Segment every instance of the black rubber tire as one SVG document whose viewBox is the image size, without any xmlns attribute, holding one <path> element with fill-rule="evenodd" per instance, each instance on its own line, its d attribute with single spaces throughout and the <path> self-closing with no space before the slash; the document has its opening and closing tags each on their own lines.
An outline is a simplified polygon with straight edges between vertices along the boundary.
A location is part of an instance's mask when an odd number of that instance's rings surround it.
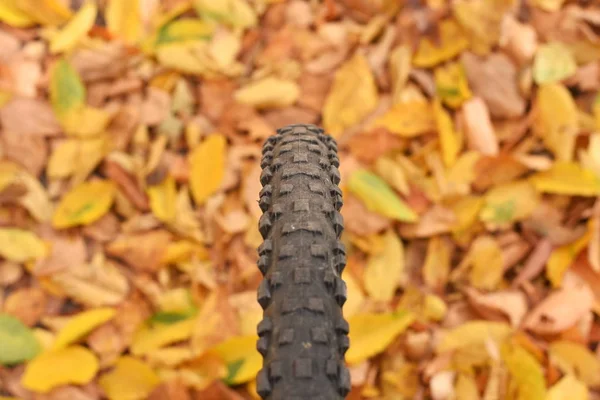
<svg viewBox="0 0 600 400">
<path fill-rule="evenodd" d="M 324 134 L 322 129 L 312 125 L 292 125 L 278 130 L 278 134 L 269 138 L 263 147 L 260 204 L 263 214 L 259 222 L 259 229 L 265 241 L 260 247 L 258 265 L 264 277 L 258 289 L 258 301 L 264 310 L 263 319 L 259 324 L 257 348 L 264 358 L 263 367 L 257 376 L 257 391 L 264 400 L 331 400 L 344 399 L 350 390 L 350 376 L 343 357 L 349 346 L 348 332 L 349 327 L 342 314 L 342 306 L 346 300 L 346 286 L 340 275 L 346 263 L 345 249 L 339 239 L 343 229 L 343 220 L 339 211 L 342 205 L 342 193 L 338 186 L 340 179 L 338 168 L 337 145 L 333 138 Z"/>
</svg>

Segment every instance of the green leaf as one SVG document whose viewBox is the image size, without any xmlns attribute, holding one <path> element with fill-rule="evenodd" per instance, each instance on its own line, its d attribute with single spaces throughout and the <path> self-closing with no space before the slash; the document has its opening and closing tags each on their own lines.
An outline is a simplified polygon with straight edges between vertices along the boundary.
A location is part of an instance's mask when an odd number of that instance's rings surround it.
<svg viewBox="0 0 600 400">
<path fill-rule="evenodd" d="M 77 72 L 65 59 L 61 59 L 56 64 L 52 72 L 50 80 L 50 96 L 52 106 L 55 112 L 59 117 L 64 115 L 85 105 L 86 94 L 86 90 Z"/>
<path fill-rule="evenodd" d="M 41 351 L 41 347 L 30 329 L 19 320 L 11 315 L 5 314 L 0 314 L 0 364 L 5 365 L 14 365 L 32 359 Z"/>
<path fill-rule="evenodd" d="M 187 319 L 195 313 L 187 312 L 158 312 L 150 317 L 149 322 L 152 324 L 161 324 L 168 325 L 176 323 Z"/>
<path fill-rule="evenodd" d="M 210 38 L 214 30 L 214 25 L 198 19 L 182 19 L 173 21 L 163 26 L 158 33 L 155 44 L 157 46 L 173 43 L 180 42 L 198 40 L 206 40 Z"/>
<path fill-rule="evenodd" d="M 352 174 L 348 182 L 348 188 L 353 193 L 366 205 L 368 209 L 385 216 L 401 221 L 410 222 L 414 222 L 418 220 L 418 215 L 400 199 L 400 198 L 382 179 L 368 171 L 363 169 L 359 169 Z"/>
</svg>

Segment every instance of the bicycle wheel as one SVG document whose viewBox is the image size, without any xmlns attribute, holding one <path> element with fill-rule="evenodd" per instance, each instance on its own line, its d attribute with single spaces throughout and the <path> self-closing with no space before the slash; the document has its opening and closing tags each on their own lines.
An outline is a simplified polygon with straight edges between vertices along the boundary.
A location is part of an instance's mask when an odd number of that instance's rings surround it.
<svg viewBox="0 0 600 400">
<path fill-rule="evenodd" d="M 340 277 L 346 262 L 345 249 L 339 239 L 343 229 L 343 220 L 339 211 L 342 205 L 342 193 L 338 186 L 340 180 L 336 141 L 314 125 L 292 125 L 278 130 L 278 134 L 269 138 L 263 146 L 260 203 L 263 214 L 259 222 L 259 229 L 265 242 L 259 247 L 258 266 L 264 277 L 258 289 L 258 300 L 264 311 L 263 320 L 259 323 L 257 349 L 263 356 L 263 367 L 257 376 L 257 390 L 262 399 L 275 400 L 332 400 L 345 398 L 350 389 L 350 376 L 343 357 L 349 346 L 348 325 L 342 314 L 342 306 L 346 300 L 346 285 Z"/>
</svg>

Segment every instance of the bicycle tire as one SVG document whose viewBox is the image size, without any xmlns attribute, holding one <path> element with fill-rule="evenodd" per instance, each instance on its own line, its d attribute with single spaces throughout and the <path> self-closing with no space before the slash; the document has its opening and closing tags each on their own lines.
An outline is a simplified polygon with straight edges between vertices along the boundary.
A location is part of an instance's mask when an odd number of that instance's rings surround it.
<svg viewBox="0 0 600 400">
<path fill-rule="evenodd" d="M 346 285 L 340 276 L 346 263 L 345 248 L 339 239 L 343 229 L 343 219 L 339 211 L 342 206 L 342 193 L 338 186 L 340 179 L 336 141 L 315 125 L 290 125 L 279 130 L 264 143 L 261 162 L 262 172 L 260 179 L 262 186 L 259 204 L 264 213 L 259 221 L 259 230 L 265 242 L 258 248 L 259 256 L 258 266 L 264 277 L 258 289 L 258 301 L 263 309 L 263 319 L 257 326 L 258 335 L 257 350 L 263 355 L 263 366 L 256 377 L 257 391 L 264 400 L 333 400 L 344 399 L 350 390 L 350 376 L 343 357 L 349 346 L 349 327 L 341 311 L 346 298 Z"/>
</svg>

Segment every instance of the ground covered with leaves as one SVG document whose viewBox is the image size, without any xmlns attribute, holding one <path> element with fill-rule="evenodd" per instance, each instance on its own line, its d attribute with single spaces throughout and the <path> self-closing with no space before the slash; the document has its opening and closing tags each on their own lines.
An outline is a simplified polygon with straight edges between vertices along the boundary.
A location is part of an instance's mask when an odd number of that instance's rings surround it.
<svg viewBox="0 0 600 400">
<path fill-rule="evenodd" d="M 33 400 L 256 399 L 254 377 L 263 362 L 256 350 L 256 325 L 262 313 L 255 296 L 261 277 L 257 266 L 261 144 L 277 128 L 294 122 L 319 124 L 339 141 L 348 263 L 343 275 L 350 293 L 344 311 L 350 325 L 351 399 L 575 400 L 600 399 L 600 10 L 595 1 L 533 0 L 160 0 L 1 0 L 0 11 L 0 398 Z"/>
</svg>

